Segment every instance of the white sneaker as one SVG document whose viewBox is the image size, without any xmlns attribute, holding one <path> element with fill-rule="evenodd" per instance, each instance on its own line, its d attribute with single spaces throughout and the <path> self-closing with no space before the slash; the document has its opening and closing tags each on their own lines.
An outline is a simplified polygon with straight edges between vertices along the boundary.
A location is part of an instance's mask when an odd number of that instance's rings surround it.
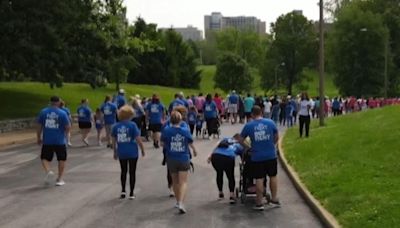
<svg viewBox="0 0 400 228">
<path fill-rule="evenodd" d="M 89 146 L 89 143 L 87 139 L 84 139 L 82 140 L 86 146 Z"/>
<path fill-rule="evenodd" d="M 179 206 L 179 213 L 181 214 L 185 214 L 187 212 L 184 206 L 182 204 L 180 205 Z"/>
<path fill-rule="evenodd" d="M 169 197 L 171 197 L 171 198 L 175 196 L 174 192 L 171 190 L 169 190 Z"/>
<path fill-rule="evenodd" d="M 63 180 L 57 180 L 56 184 L 54 185 L 58 186 L 62 186 L 66 184 L 65 183 Z"/>
<path fill-rule="evenodd" d="M 48 171 L 45 177 L 44 181 L 46 185 L 50 185 L 54 180 L 54 176 L 55 176 L 53 171 Z"/>
<path fill-rule="evenodd" d="M 178 208 L 179 210 L 180 207 L 178 201 L 174 206 L 174 208 Z"/>
<path fill-rule="evenodd" d="M 72 143 L 70 142 L 69 142 L 66 144 L 70 147 L 72 147 Z"/>
</svg>

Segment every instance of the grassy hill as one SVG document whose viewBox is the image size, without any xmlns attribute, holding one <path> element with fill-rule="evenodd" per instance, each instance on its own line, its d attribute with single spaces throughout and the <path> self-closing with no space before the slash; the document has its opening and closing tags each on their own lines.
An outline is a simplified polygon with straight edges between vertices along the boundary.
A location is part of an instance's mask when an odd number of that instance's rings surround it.
<svg viewBox="0 0 400 228">
<path fill-rule="evenodd" d="M 203 70 L 202 79 L 200 86 L 201 90 L 206 91 L 214 91 L 214 83 L 213 78 L 215 74 L 216 68 L 213 64 L 213 66 L 200 66 L 199 69 Z M 306 90 L 310 96 L 318 96 L 319 92 L 318 90 L 319 86 L 319 77 L 318 72 L 314 70 L 306 69 L 303 73 L 308 80 L 305 82 L 305 86 L 309 89 Z M 325 89 L 326 93 L 329 97 L 333 97 L 338 95 L 338 91 L 333 82 L 333 76 L 329 74 L 325 74 Z M 264 94 L 264 90 L 260 86 L 261 77 L 257 69 L 252 68 L 251 72 L 255 79 L 253 86 L 257 94 Z M 297 94 L 303 91 L 302 89 L 295 86 L 294 89 L 294 93 Z M 281 94 L 285 94 L 287 90 L 281 89 L 279 93 Z M 216 91 L 221 92 L 220 89 Z"/>
<path fill-rule="evenodd" d="M 73 113 L 74 113 L 82 98 L 88 98 L 92 109 L 99 106 L 103 102 L 105 95 L 110 95 L 115 94 L 115 85 L 111 84 L 104 88 L 99 88 L 94 90 L 87 84 L 73 83 L 75 84 L 65 83 L 62 88 L 51 89 L 47 83 L 23 82 L 25 83 L 11 82 L 13 83 L 3 82 L 0 85 L 0 103 L 2 103 L 3 107 L 0 113 L 0 119 L 11 119 L 35 116 L 48 102 L 49 97 L 53 95 L 57 95 L 64 99 Z M 179 91 L 183 91 L 187 95 L 193 94 L 199 92 L 196 90 L 191 90 L 158 86 L 140 85 L 124 84 L 120 87 L 125 89 L 128 96 L 132 96 L 139 93 L 142 96 L 148 97 L 155 93 L 159 94 L 163 102 L 166 103 L 173 99 L 173 95 Z"/>
<path fill-rule="evenodd" d="M 290 163 L 298 171 L 301 178 L 314 196 L 333 214 L 344 227 L 397 227 L 400 222 L 400 178 L 398 178 L 400 171 L 399 159 L 400 155 L 400 121 L 398 117 L 400 112 L 400 106 L 395 106 L 333 118 L 327 119 L 327 127 L 320 128 L 314 122 L 310 134 L 310 139 L 300 139 L 297 127 L 289 130 L 283 139 L 285 153 Z"/>
<path fill-rule="evenodd" d="M 72 84 L 66 82 L 62 88 L 50 89 L 47 83 L 42 83 L 26 82 L 22 83 L 18 82 L 2 82 L 0 85 L 0 101 L 5 108 L 0 112 L 0 120 L 7 119 L 11 119 L 35 116 L 39 110 L 47 104 L 50 96 L 57 95 L 63 98 L 72 111 L 76 110 L 80 100 L 83 98 L 88 98 L 93 109 L 99 105 L 107 94 L 111 95 L 115 93 L 115 85 L 111 84 L 104 88 L 100 88 L 93 90 L 89 85 L 76 83 Z M 216 70 L 216 66 L 201 66 L 198 68 L 202 70 L 202 78 L 199 90 L 192 90 L 176 88 L 172 88 L 159 86 L 141 85 L 125 84 L 120 86 L 126 90 L 129 97 L 138 94 L 146 97 L 150 96 L 154 93 L 158 93 L 161 97 L 164 104 L 168 103 L 172 100 L 174 93 L 182 91 L 187 95 L 196 94 L 200 92 L 207 93 L 213 93 L 217 92 L 224 94 L 220 89 L 214 89 L 214 83 L 213 79 Z M 259 87 L 260 81 L 260 75 L 256 69 L 252 69 L 251 72 L 255 78 L 253 87 L 256 88 L 254 92 L 261 95 L 265 92 Z M 317 73 L 311 70 L 306 72 L 313 79 L 310 82 L 309 90 L 313 96 L 312 91 L 316 91 Z M 327 80 L 327 84 L 332 85 L 327 87 L 328 94 L 337 94 L 330 80 Z"/>
</svg>

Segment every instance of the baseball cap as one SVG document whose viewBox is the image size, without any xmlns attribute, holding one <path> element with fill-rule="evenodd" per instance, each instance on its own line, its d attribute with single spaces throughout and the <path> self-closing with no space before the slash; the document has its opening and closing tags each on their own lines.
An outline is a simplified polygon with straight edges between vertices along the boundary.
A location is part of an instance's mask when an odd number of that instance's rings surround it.
<svg viewBox="0 0 400 228">
<path fill-rule="evenodd" d="M 120 89 L 119 92 L 119 93 L 124 94 L 125 92 L 125 90 L 124 89 Z"/>
<path fill-rule="evenodd" d="M 60 102 L 60 98 L 57 96 L 53 96 L 50 98 L 50 102 Z"/>
</svg>

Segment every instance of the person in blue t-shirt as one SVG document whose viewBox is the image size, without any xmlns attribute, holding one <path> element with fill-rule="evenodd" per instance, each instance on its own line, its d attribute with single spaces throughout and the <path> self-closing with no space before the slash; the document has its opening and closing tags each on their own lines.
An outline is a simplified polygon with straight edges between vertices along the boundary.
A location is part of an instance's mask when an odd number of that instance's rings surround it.
<svg viewBox="0 0 400 228">
<path fill-rule="evenodd" d="M 201 135 L 201 132 L 203 125 L 204 120 L 201 114 L 197 114 L 196 121 L 196 137 L 200 137 L 198 136 Z"/>
<path fill-rule="evenodd" d="M 125 91 L 124 89 L 120 89 L 118 92 L 118 94 L 115 99 L 116 101 L 117 108 L 119 109 L 127 103 L 126 100 L 125 95 Z"/>
<path fill-rule="evenodd" d="M 291 103 L 290 102 L 286 105 L 285 110 L 285 115 L 287 127 L 289 128 L 293 126 L 293 111 L 294 109 Z"/>
<path fill-rule="evenodd" d="M 180 95 L 179 94 L 175 94 L 174 99 L 170 104 L 168 108 L 168 113 L 171 113 L 175 107 L 179 106 L 183 106 L 185 105 L 183 101 L 180 99 Z"/>
<path fill-rule="evenodd" d="M 245 98 L 243 102 L 244 102 L 244 109 L 246 120 L 246 122 L 249 122 L 251 119 L 251 111 L 253 107 L 255 104 L 255 99 L 250 95 L 252 94 L 248 93 L 246 98 Z"/>
<path fill-rule="evenodd" d="M 258 106 L 254 106 L 252 112 L 253 120 L 245 125 L 241 132 L 242 142 L 248 137 L 251 139 L 251 159 L 250 167 L 253 178 L 256 179 L 256 204 L 254 208 L 256 210 L 264 210 L 264 207 L 262 203 L 262 199 L 264 191 L 264 178 L 268 175 L 270 179 L 270 186 L 272 198 L 269 203 L 274 206 L 280 206 L 279 202 L 277 198 L 277 155 L 275 146 L 279 138 L 278 130 L 275 124 L 272 120 L 262 118 L 262 109 Z"/>
<path fill-rule="evenodd" d="M 340 115 L 340 103 L 337 97 L 335 97 L 332 103 L 332 109 L 334 116 L 336 116 Z"/>
<path fill-rule="evenodd" d="M 180 113 L 182 117 L 182 119 L 179 125 L 181 128 L 182 129 L 189 131 L 190 131 L 189 127 L 184 117 L 187 116 L 187 110 L 184 106 L 180 105 L 178 106 L 177 106 L 171 111 L 176 111 Z M 174 194 L 172 187 L 172 178 L 170 173 L 168 169 L 167 170 L 167 179 L 169 192 L 169 196 L 173 198 Z M 170 119 L 170 118 L 163 124 L 162 128 L 162 132 L 165 128 L 173 126 L 172 125 Z M 166 147 L 163 147 L 163 158 L 162 165 L 165 165 L 166 163 Z"/>
<path fill-rule="evenodd" d="M 215 103 L 212 99 L 212 95 L 210 94 L 209 93 L 206 97 L 206 100 L 203 106 L 204 114 L 204 118 L 206 122 L 207 127 L 208 137 L 209 137 L 212 135 L 218 134 L 218 111 L 217 107 Z"/>
<path fill-rule="evenodd" d="M 66 106 L 66 104 L 62 99 L 60 102 L 60 109 L 61 109 L 66 112 L 67 115 L 69 119 L 71 126 L 72 126 L 73 119 L 72 118 L 70 111 Z M 67 135 L 67 144 L 68 146 L 72 146 L 71 139 L 71 135 L 70 130 Z"/>
<path fill-rule="evenodd" d="M 193 135 L 195 126 L 196 124 L 197 112 L 195 107 L 193 106 L 192 105 L 189 109 L 189 111 L 187 115 L 187 119 L 190 129 L 191 134 Z"/>
<path fill-rule="evenodd" d="M 92 127 L 93 118 L 92 116 L 92 112 L 88 105 L 89 102 L 88 99 L 82 99 L 81 101 L 81 105 L 79 106 L 77 110 L 78 116 L 78 124 L 82 135 L 82 139 L 83 143 L 87 146 L 89 146 L 88 138 L 90 131 Z"/>
<path fill-rule="evenodd" d="M 179 95 L 178 97 L 181 101 L 183 104 L 185 108 L 189 109 L 189 104 L 188 100 L 185 99 L 184 94 L 181 90 L 178 95 Z"/>
<path fill-rule="evenodd" d="M 155 95 L 153 95 L 151 102 L 147 104 L 146 109 L 146 116 L 148 117 L 149 121 L 149 129 L 154 133 L 152 134 L 153 140 L 153 144 L 155 148 L 159 148 L 160 136 L 161 129 L 164 121 L 165 119 L 165 109 L 162 103 L 161 104 L 159 98 Z"/>
<path fill-rule="evenodd" d="M 219 192 L 219 198 L 222 199 L 224 198 L 223 187 L 223 176 L 224 171 L 228 179 L 229 184 L 230 196 L 230 203 L 232 204 L 236 203 L 236 200 L 234 192 L 235 188 L 235 177 L 234 175 L 235 159 L 237 155 L 241 155 L 244 151 L 243 146 L 237 141 L 241 139 L 239 134 L 235 134 L 232 138 L 225 138 L 219 142 L 218 146 L 214 150 L 208 158 L 208 163 L 212 162 L 212 165 L 216 172 L 216 179 L 217 185 Z"/>
<path fill-rule="evenodd" d="M 113 103 L 112 104 L 112 100 L 111 96 L 107 95 L 105 98 L 104 102 L 100 108 L 101 112 L 103 113 L 104 119 L 105 130 L 106 134 L 107 146 L 109 148 L 111 148 L 112 144 L 111 139 L 111 132 L 112 124 L 113 126 L 116 122 L 117 110 L 118 110 L 117 106 Z"/>
<path fill-rule="evenodd" d="M 71 125 L 68 117 L 65 111 L 60 109 L 60 98 L 55 96 L 50 98 L 51 106 L 42 110 L 38 116 L 37 121 L 38 125 L 37 130 L 37 143 L 42 146 L 40 159 L 41 158 L 42 165 L 46 173 L 45 182 L 47 185 L 53 182 L 54 178 L 54 173 L 51 169 L 50 164 L 52 160 L 55 152 L 58 162 L 58 171 L 59 169 L 58 177 L 56 181 L 56 186 L 61 186 L 65 184 L 63 180 L 64 171 L 65 163 L 67 159 L 66 141 L 66 137 L 70 131 Z"/>
<path fill-rule="evenodd" d="M 120 121 L 113 126 L 112 131 L 114 154 L 114 159 L 119 160 L 121 169 L 121 185 L 122 189 L 121 193 L 120 198 L 126 198 L 126 192 L 125 190 L 127 173 L 129 168 L 130 190 L 129 199 L 135 199 L 134 191 L 136 179 L 136 167 L 139 155 L 139 151 L 138 146 L 139 146 L 143 158 L 145 155 L 144 147 L 140 135 L 140 131 L 135 123 L 130 121 L 134 116 L 134 111 L 132 107 L 128 105 L 125 105 L 120 108 L 118 112 L 118 117 Z"/>
<path fill-rule="evenodd" d="M 186 213 L 186 210 L 183 204 L 186 195 L 188 172 L 190 168 L 190 156 L 191 158 L 190 149 L 191 147 L 194 156 L 198 156 L 195 148 L 193 145 L 193 141 L 192 137 L 190 133 L 187 129 L 183 129 L 180 125 L 182 121 L 182 116 L 178 111 L 173 111 L 171 114 L 170 121 L 172 126 L 165 128 L 162 133 L 161 139 L 166 152 L 167 164 L 168 169 L 171 174 L 172 180 L 173 188 L 177 202 L 176 207 L 179 209 L 180 213 Z"/>
<path fill-rule="evenodd" d="M 228 101 L 228 108 L 230 116 L 231 118 L 232 116 L 233 120 L 231 120 L 232 125 L 233 124 L 237 123 L 237 117 L 239 106 L 239 96 L 237 95 L 235 90 L 234 89 L 230 95 L 229 94 Z"/>
<path fill-rule="evenodd" d="M 293 124 L 291 125 L 296 124 L 297 120 L 298 110 L 298 104 L 295 98 L 291 98 L 290 102 L 289 102 L 292 107 L 293 110 L 292 115 L 293 120 L 292 122 Z"/>
</svg>

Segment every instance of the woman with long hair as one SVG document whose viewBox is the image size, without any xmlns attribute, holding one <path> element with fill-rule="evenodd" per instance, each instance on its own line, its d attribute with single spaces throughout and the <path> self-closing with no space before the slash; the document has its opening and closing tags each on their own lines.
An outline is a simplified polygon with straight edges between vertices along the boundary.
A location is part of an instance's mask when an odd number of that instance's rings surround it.
<svg viewBox="0 0 400 228">
<path fill-rule="evenodd" d="M 191 135 L 187 128 L 181 128 L 182 116 L 178 111 L 172 111 L 170 119 L 171 126 L 165 128 L 162 132 L 161 140 L 164 148 L 165 146 L 167 165 L 168 169 L 171 174 L 172 180 L 173 190 L 175 194 L 176 202 L 177 200 L 176 206 L 181 214 L 187 213 L 184 205 L 184 201 L 186 194 L 187 186 L 188 172 L 190 168 L 190 148 L 192 149 L 193 157 L 197 155 L 196 149 L 193 145 L 193 140 Z"/>
</svg>

